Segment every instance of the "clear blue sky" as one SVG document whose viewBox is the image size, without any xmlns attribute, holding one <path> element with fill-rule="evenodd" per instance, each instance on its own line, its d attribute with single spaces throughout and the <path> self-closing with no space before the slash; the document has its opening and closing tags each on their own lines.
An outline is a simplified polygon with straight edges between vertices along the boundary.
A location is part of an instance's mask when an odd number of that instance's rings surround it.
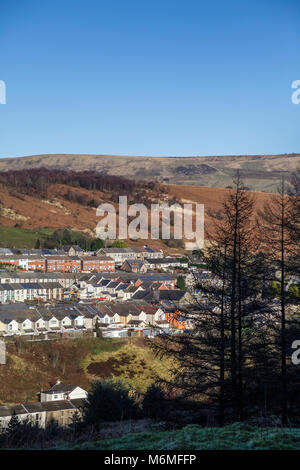
<svg viewBox="0 0 300 470">
<path fill-rule="evenodd" d="M 137 0 L 0 0 L 0 79 L 7 83 L 7 104 L 0 106 L 0 157 L 49 153 L 79 153 L 139 155 L 199 155 L 254 154 L 300 152 L 300 106 L 291 103 L 291 82 L 300 78 L 300 0 Z"/>
</svg>

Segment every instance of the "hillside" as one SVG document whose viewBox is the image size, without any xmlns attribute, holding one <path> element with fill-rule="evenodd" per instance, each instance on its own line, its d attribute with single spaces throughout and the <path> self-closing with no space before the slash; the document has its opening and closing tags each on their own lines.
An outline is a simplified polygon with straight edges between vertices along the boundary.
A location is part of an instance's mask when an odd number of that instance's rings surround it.
<svg viewBox="0 0 300 470">
<path fill-rule="evenodd" d="M 112 182 L 112 188 L 105 186 L 102 190 L 80 187 L 74 182 L 63 181 L 65 184 L 57 183 L 50 170 L 50 180 L 46 185 L 45 178 L 47 171 L 43 173 L 44 180 L 41 189 L 35 186 L 34 179 L 40 184 L 42 180 L 38 170 L 30 170 L 30 186 L 24 185 L 24 171 L 16 172 L 23 181 L 6 179 L 6 183 L 0 179 L 1 206 L 0 217 L 0 246 L 25 247 L 33 247 L 38 237 L 41 241 L 55 229 L 69 228 L 95 238 L 95 228 L 100 219 L 96 217 L 96 206 L 103 202 L 113 203 L 117 209 L 118 194 L 128 194 L 130 203 L 145 202 L 149 208 L 151 202 L 177 201 L 181 203 L 194 202 L 205 204 L 205 225 L 206 235 L 213 230 L 213 222 L 218 216 L 222 208 L 222 202 L 228 193 L 229 189 L 179 185 L 140 185 L 126 182 L 123 190 L 115 185 L 119 182 Z M 270 199 L 270 194 L 257 191 L 254 195 L 256 202 L 256 209 L 262 208 L 263 204 Z M 129 245 L 138 246 L 145 243 L 142 241 L 135 242 L 129 240 Z M 162 242 L 158 240 L 153 243 L 158 246 L 162 246 Z M 1 179 L 4 174 L 0 174 Z"/>
<path fill-rule="evenodd" d="M 151 183 L 140 183 L 114 176 L 107 176 L 86 172 L 72 172 L 42 168 L 40 169 L 10 171 L 9 173 L 0 172 L 0 246 L 19 247 L 34 247 L 37 239 L 42 241 L 56 229 L 68 229 L 83 234 L 90 238 L 96 238 L 96 226 L 100 219 L 96 217 L 96 209 L 100 203 L 111 203 L 118 209 L 117 205 L 120 194 L 128 195 L 128 202 L 143 202 L 148 207 L 157 197 L 161 197 L 159 185 Z M 162 245 L 159 240 L 157 245 Z M 139 241 L 134 243 L 139 245 Z"/>
<path fill-rule="evenodd" d="M 103 380 L 112 377 L 121 378 L 139 393 L 144 393 L 149 385 L 154 382 L 155 375 L 166 377 L 170 363 L 168 359 L 161 360 L 155 356 L 143 338 L 132 338 L 130 343 L 127 339 L 109 340 L 103 340 L 91 337 L 82 339 L 8 343 L 7 348 L 7 365 L 0 365 L 0 404 L 36 401 L 38 392 L 43 389 L 48 389 L 50 382 L 59 378 L 64 382 L 80 386 L 87 390 L 91 381 L 99 379 Z"/>
<path fill-rule="evenodd" d="M 262 155 L 188 157 L 141 157 L 106 155 L 51 154 L 14 158 L 0 158 L 0 171 L 17 170 L 43 167 L 83 171 L 87 170 L 96 171 L 106 175 L 117 175 L 137 180 L 156 181 L 174 184 L 181 184 L 224 188 L 231 184 L 232 177 L 238 168 L 249 189 L 260 191 L 272 192 L 276 190 L 280 176 L 285 175 L 288 179 L 300 164 L 300 154 Z"/>
</svg>

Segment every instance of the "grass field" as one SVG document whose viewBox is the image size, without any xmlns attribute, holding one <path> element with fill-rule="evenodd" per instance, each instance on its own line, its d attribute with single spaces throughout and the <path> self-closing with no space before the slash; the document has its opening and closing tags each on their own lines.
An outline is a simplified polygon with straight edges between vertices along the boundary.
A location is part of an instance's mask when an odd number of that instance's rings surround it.
<svg viewBox="0 0 300 470">
<path fill-rule="evenodd" d="M 189 425 L 179 430 L 156 432 L 145 432 L 125 435 L 119 438 L 112 439 L 94 442 L 89 442 L 71 446 L 60 446 L 59 449 L 86 450 L 192 450 L 296 450 L 300 450 L 300 429 L 262 428 L 253 427 L 245 424 L 236 423 L 222 428 L 202 428 L 196 425 Z"/>
<path fill-rule="evenodd" d="M 0 226 L 0 243 L 2 247 L 32 248 L 34 247 L 37 239 L 41 240 L 46 237 L 53 233 L 53 229 L 49 229 L 45 228 L 36 230 L 33 230 L 16 227 Z"/>
</svg>

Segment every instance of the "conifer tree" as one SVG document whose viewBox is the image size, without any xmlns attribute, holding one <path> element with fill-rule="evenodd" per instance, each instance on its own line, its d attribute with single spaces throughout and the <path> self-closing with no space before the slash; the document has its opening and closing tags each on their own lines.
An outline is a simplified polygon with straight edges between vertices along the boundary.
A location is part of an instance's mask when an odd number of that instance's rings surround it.
<svg viewBox="0 0 300 470">
<path fill-rule="evenodd" d="M 260 231 L 260 245 L 270 265 L 278 267 L 279 274 L 280 296 L 280 351 L 281 373 L 281 413 L 282 425 L 286 427 L 288 420 L 288 405 L 287 372 L 287 364 L 286 319 L 287 295 L 285 285 L 286 275 L 290 268 L 289 263 L 289 259 L 292 255 L 295 249 L 295 240 L 292 236 L 292 228 L 294 209 L 291 198 L 289 197 L 285 181 L 283 178 L 278 188 L 278 192 L 274 194 L 270 201 L 266 203 L 263 210 L 259 212 L 258 220 L 258 224 Z"/>
<path fill-rule="evenodd" d="M 194 327 L 190 335 L 165 336 L 154 346 L 158 354 L 172 355 L 176 360 L 173 371 L 173 383 L 183 396 L 195 397 L 218 405 L 218 418 L 220 425 L 224 423 L 226 409 L 232 409 L 232 420 L 242 420 L 244 413 L 244 397 L 246 360 L 247 330 L 243 327 L 248 315 L 260 309 L 255 275 L 256 257 L 254 253 L 256 245 L 253 216 L 254 200 L 250 193 L 246 191 L 238 173 L 232 190 L 228 191 L 228 195 L 223 205 L 223 217 L 216 220 L 214 228 L 214 239 L 209 248 L 205 250 L 205 261 L 212 274 L 211 280 L 197 280 L 197 287 L 202 297 L 184 310 L 183 315 L 193 323 Z"/>
</svg>

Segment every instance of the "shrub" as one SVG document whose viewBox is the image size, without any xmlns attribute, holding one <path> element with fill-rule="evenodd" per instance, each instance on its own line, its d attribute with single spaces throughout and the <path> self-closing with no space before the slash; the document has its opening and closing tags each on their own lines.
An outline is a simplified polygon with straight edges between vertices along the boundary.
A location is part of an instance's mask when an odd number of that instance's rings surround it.
<svg viewBox="0 0 300 470">
<path fill-rule="evenodd" d="M 125 241 L 123 240 L 115 240 L 111 245 L 112 248 L 127 248 L 127 245 Z"/>
<path fill-rule="evenodd" d="M 185 290 L 186 288 L 186 284 L 185 279 L 182 275 L 178 276 L 177 280 L 176 287 L 182 290 Z"/>
<path fill-rule="evenodd" d="M 166 401 L 164 393 L 160 387 L 154 384 L 150 385 L 145 394 L 142 405 L 143 407 L 143 411 L 146 417 L 151 418 L 157 419 L 164 418 L 166 413 Z"/>
<path fill-rule="evenodd" d="M 91 384 L 91 390 L 88 396 L 88 401 L 83 410 L 83 420 L 86 425 L 93 425 L 97 426 L 104 421 L 118 421 L 128 419 L 133 419 L 138 417 L 139 411 L 138 406 L 133 396 L 131 396 L 131 390 L 123 381 L 119 380 L 119 381 L 108 380 L 106 381 L 96 381 Z"/>
</svg>

